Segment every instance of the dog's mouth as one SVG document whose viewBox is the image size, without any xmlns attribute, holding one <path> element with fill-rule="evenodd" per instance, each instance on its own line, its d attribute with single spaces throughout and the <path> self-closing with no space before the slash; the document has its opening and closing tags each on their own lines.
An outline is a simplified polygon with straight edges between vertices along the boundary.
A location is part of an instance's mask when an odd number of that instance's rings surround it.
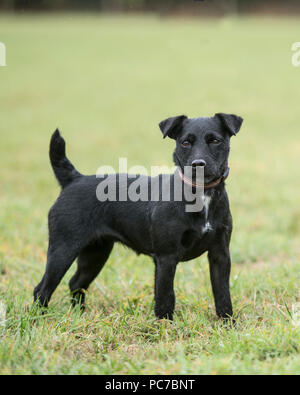
<svg viewBox="0 0 300 395">
<path fill-rule="evenodd" d="M 181 167 L 178 167 L 179 174 L 182 180 L 187 184 L 194 187 L 202 187 L 205 189 L 210 189 L 215 187 L 219 185 L 222 181 L 226 180 L 229 174 L 229 168 L 227 165 L 227 168 L 223 173 L 222 175 L 218 176 L 207 175 L 203 177 L 203 173 L 202 172 L 202 177 L 193 177 L 193 172 L 188 175 L 185 173 L 181 171 Z"/>
<path fill-rule="evenodd" d="M 185 164 L 185 165 L 181 162 L 175 150 L 174 155 L 177 160 L 177 165 L 179 169 L 185 180 L 188 180 L 188 182 L 197 185 L 202 185 L 210 187 L 211 185 L 216 183 L 216 186 L 223 179 L 227 177 L 229 168 L 222 174 L 217 173 L 208 171 L 208 169 L 200 166 L 194 166 Z"/>
<path fill-rule="evenodd" d="M 191 171 L 192 179 L 193 181 L 201 184 L 204 183 L 205 185 L 213 182 L 220 178 L 221 177 L 217 174 L 213 174 L 207 173 L 204 169 L 199 171 L 200 170 L 196 168 L 192 168 L 192 173 Z"/>
<path fill-rule="evenodd" d="M 205 186 L 207 184 L 209 184 L 219 179 L 222 176 L 216 175 L 209 176 L 211 175 L 207 176 L 205 176 L 204 178 L 204 182 Z"/>
</svg>

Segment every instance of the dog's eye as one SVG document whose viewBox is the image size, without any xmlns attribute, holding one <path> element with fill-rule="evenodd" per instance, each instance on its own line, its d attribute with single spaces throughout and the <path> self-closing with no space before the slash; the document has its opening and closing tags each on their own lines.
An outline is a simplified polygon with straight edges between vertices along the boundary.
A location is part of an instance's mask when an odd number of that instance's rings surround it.
<svg viewBox="0 0 300 395">
<path fill-rule="evenodd" d="M 219 144 L 221 141 L 215 138 L 212 139 L 208 142 L 211 144 Z"/>
<path fill-rule="evenodd" d="M 186 148 L 188 148 L 192 145 L 191 144 L 190 142 L 186 140 L 187 141 L 182 142 L 182 144 L 181 145 Z"/>
</svg>

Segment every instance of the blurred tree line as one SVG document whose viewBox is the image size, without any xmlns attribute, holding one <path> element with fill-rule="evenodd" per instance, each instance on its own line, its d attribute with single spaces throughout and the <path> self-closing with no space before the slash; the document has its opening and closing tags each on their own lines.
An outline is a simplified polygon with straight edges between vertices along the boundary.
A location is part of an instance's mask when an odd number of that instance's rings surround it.
<svg viewBox="0 0 300 395">
<path fill-rule="evenodd" d="M 300 0 L 0 0 L 0 9 L 4 9 L 18 11 L 30 11 L 81 10 L 111 12 L 150 11 L 164 13 L 194 13 L 199 14 L 204 13 L 217 14 L 229 12 L 237 13 L 258 12 L 268 13 L 285 11 L 293 13 L 300 10 Z"/>
</svg>

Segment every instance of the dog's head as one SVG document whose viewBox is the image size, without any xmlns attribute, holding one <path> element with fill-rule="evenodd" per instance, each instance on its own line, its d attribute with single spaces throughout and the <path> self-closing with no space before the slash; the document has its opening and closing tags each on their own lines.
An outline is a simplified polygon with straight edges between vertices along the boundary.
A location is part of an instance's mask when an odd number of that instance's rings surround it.
<svg viewBox="0 0 300 395">
<path fill-rule="evenodd" d="M 209 183 L 222 176 L 227 168 L 230 148 L 230 138 L 238 133 L 241 127 L 243 120 L 240 116 L 230 114 L 219 113 L 212 117 L 202 117 L 190 119 L 184 115 L 169 118 L 161 122 L 159 125 L 164 137 L 169 137 L 176 140 L 176 148 L 174 152 L 174 160 L 176 165 L 183 171 L 185 166 L 190 166 L 196 170 L 197 166 L 202 166 L 204 170 L 205 183 Z"/>
</svg>

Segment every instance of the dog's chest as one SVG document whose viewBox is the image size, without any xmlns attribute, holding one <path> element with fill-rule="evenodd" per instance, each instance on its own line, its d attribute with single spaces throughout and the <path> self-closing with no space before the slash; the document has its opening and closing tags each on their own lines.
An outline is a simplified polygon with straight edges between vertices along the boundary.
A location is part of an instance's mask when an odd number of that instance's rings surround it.
<svg viewBox="0 0 300 395">
<path fill-rule="evenodd" d="M 212 226 L 209 220 L 209 211 L 211 200 L 211 196 L 204 195 L 203 200 L 203 205 L 204 225 L 201 226 L 203 234 L 205 234 L 208 232 L 213 230 Z"/>
<path fill-rule="evenodd" d="M 183 248 L 182 252 L 183 254 L 181 259 L 184 261 L 197 258 L 198 257 L 208 250 L 209 246 L 214 239 L 215 231 L 215 227 L 213 214 L 211 210 L 211 197 L 206 198 L 204 203 L 204 207 L 202 211 L 194 221 L 193 226 L 191 223 L 189 229 L 184 232 L 181 241 L 181 245 Z"/>
<path fill-rule="evenodd" d="M 188 226 L 188 228 L 184 232 L 181 239 L 181 244 L 184 248 L 184 259 L 192 259 L 202 254 L 206 249 L 207 245 L 210 241 L 214 234 L 214 225 L 213 214 L 211 210 L 211 204 L 212 200 L 210 196 L 204 196 L 203 203 L 203 210 L 196 215 L 193 216 L 193 219 Z"/>
</svg>

